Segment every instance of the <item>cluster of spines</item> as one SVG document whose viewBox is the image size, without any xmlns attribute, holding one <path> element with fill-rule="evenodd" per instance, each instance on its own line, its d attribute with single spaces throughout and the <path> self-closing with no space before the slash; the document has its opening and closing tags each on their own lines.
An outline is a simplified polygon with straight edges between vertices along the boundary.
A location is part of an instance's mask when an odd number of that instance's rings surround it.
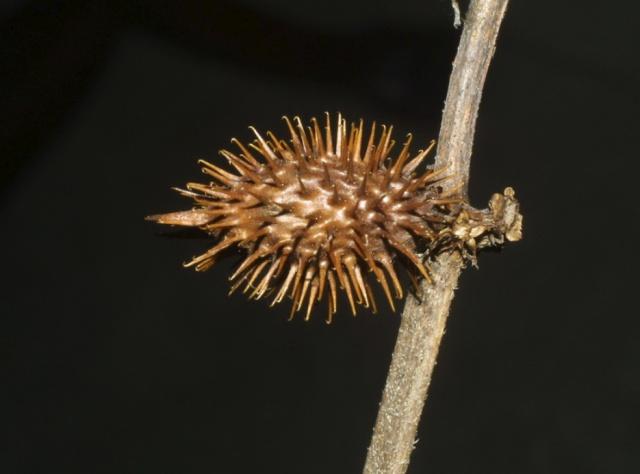
<svg viewBox="0 0 640 474">
<path fill-rule="evenodd" d="M 422 240 L 427 252 L 444 239 L 451 216 L 450 207 L 461 203 L 453 191 L 443 193 L 436 183 L 444 178 L 441 171 L 429 168 L 417 177 L 415 173 L 435 143 L 411 158 L 409 152 L 412 136 L 408 136 L 397 158 L 393 161 L 389 155 L 395 143 L 391 138 L 393 127 L 382 126 L 380 137 L 376 140 L 376 124 L 372 125 L 367 142 L 363 147 L 364 129 L 362 120 L 348 131 L 346 121 L 339 114 L 334 138 L 328 113 L 324 134 L 316 119 L 306 128 L 297 116 L 293 122 L 284 117 L 291 136 L 289 144 L 267 131 L 267 140 L 252 126 L 256 140 L 246 146 L 236 139 L 231 140 L 239 149 L 238 154 L 222 149 L 221 154 L 239 174 L 235 174 L 201 159 L 202 171 L 217 181 L 208 184 L 188 183 L 186 189 L 177 189 L 180 193 L 193 199 L 198 207 L 188 211 L 151 216 L 153 220 L 167 224 L 196 226 L 213 235 L 224 234 L 219 244 L 184 265 L 200 271 L 210 268 L 220 252 L 234 245 L 246 248 L 249 254 L 231 276 L 232 292 L 244 285 L 243 291 L 251 298 L 260 299 L 273 290 L 272 282 L 281 281 L 271 305 L 281 302 L 288 295 L 292 298 L 291 317 L 307 302 L 305 319 L 309 319 L 315 303 L 328 294 L 328 323 L 336 312 L 338 287 L 345 290 L 353 315 L 357 304 L 377 310 L 372 290 L 359 264 L 364 262 L 381 286 L 391 307 L 395 309 L 388 275 L 397 298 L 402 298 L 403 290 L 392 260 L 401 253 L 424 278 L 430 278 L 423 256 L 417 250 L 415 239 Z"/>
</svg>

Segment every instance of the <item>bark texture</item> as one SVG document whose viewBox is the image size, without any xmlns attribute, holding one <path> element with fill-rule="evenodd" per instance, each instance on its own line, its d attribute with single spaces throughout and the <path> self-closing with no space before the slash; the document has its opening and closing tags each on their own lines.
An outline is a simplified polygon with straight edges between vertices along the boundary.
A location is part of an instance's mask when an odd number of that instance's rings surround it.
<svg viewBox="0 0 640 474">
<path fill-rule="evenodd" d="M 405 306 L 393 356 L 364 469 L 365 474 L 404 474 L 408 467 L 418 425 L 423 409 L 454 292 L 462 267 L 462 258 L 456 253 L 440 255 L 431 265 L 433 284 L 423 282 L 419 299 L 409 296 Z M 487 71 L 494 52 L 497 35 L 509 0 L 471 0 L 450 79 L 440 131 L 436 167 L 449 169 L 446 175 L 456 177 L 445 182 L 445 187 L 458 187 L 462 196 L 467 197 L 470 162 L 477 115 Z"/>
</svg>

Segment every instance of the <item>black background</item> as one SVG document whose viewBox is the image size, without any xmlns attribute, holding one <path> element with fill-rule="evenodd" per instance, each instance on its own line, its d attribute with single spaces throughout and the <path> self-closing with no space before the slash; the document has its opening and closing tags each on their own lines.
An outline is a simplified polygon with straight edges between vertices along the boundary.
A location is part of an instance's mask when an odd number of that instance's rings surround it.
<svg viewBox="0 0 640 474">
<path fill-rule="evenodd" d="M 417 147 L 436 137 L 447 81 L 458 38 L 448 1 L 245 1 L 87 2 L 70 0 L 54 2 L 9 1 L 0 11 L 3 49 L 0 129 L 2 289 L 3 429 L 8 437 L 0 449 L 1 473 L 349 473 L 361 471 L 399 322 L 398 314 L 349 316 L 344 307 L 330 327 L 321 320 L 286 322 L 287 309 L 227 296 L 227 275 L 237 260 L 226 259 L 206 275 L 184 270 L 181 263 L 211 245 L 205 237 L 182 238 L 142 220 L 145 215 L 189 206 L 168 188 L 200 177 L 195 159 L 214 159 L 232 136 L 249 139 L 248 125 L 283 133 L 282 114 L 309 116 L 340 110 L 349 118 L 394 123 L 400 135 L 413 130 Z M 481 105 L 471 176 L 471 201 L 479 207 L 508 184 L 515 188 L 525 215 L 525 240 L 480 257 L 480 270 L 467 269 L 460 282 L 409 473 L 640 473 L 640 322 L 637 308 L 638 176 L 638 8 L 634 2 L 514 2 L 508 11 Z"/>
</svg>

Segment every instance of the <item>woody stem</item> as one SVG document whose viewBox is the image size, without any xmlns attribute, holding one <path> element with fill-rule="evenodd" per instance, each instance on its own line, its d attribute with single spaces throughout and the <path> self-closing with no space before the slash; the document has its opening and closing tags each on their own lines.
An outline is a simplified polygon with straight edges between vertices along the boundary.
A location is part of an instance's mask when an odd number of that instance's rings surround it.
<svg viewBox="0 0 640 474">
<path fill-rule="evenodd" d="M 402 474 L 407 470 L 420 417 L 422 413 L 454 291 L 461 271 L 462 261 L 458 253 L 439 255 L 431 265 L 432 284 L 422 282 L 420 300 L 410 296 L 406 302 L 392 359 L 364 468 L 365 474 Z M 471 155 L 477 115 L 487 71 L 494 52 L 497 35 L 509 0 L 471 0 L 452 70 L 440 129 L 436 168 L 446 168 L 448 176 L 456 177 L 444 185 L 450 189 L 460 185 L 460 195 L 466 198 Z"/>
</svg>

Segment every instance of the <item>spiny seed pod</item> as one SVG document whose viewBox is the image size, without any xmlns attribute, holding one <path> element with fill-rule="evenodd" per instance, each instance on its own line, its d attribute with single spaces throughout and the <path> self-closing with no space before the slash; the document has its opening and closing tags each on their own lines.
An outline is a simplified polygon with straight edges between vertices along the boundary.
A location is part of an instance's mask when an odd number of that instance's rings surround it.
<svg viewBox="0 0 640 474">
<path fill-rule="evenodd" d="M 414 282 L 418 276 L 430 280 L 427 260 L 441 251 L 459 250 L 474 262 L 477 247 L 499 244 L 505 238 L 518 241 L 521 220 L 511 188 L 493 196 L 489 210 L 476 210 L 461 200 L 454 185 L 444 191 L 440 185 L 443 180 L 455 178 L 443 176 L 443 170 L 427 166 L 422 172 L 417 170 L 435 143 L 410 158 L 410 134 L 396 158 L 391 158 L 393 127 L 382 126 L 379 133 L 374 122 L 365 143 L 363 121 L 347 130 L 347 121 L 338 114 L 335 136 L 327 113 L 324 132 L 314 117 L 306 128 L 299 118 L 284 119 L 291 135 L 288 142 L 267 131 L 266 139 L 251 126 L 256 138 L 248 147 L 234 138 L 238 153 L 223 150 L 219 152 L 235 170 L 235 174 L 203 160 L 199 161 L 203 172 L 214 179 L 209 184 L 188 183 L 185 189 L 174 189 L 197 203 L 194 209 L 147 217 L 157 223 L 200 228 L 219 240 L 214 247 L 184 265 L 200 271 L 208 270 L 222 251 L 235 245 L 246 250 L 247 255 L 231 276 L 232 292 L 241 286 L 251 299 L 259 299 L 271 293 L 272 306 L 289 296 L 293 301 L 290 317 L 305 305 L 308 321 L 315 303 L 326 297 L 329 323 L 336 312 L 339 288 L 344 291 L 354 316 L 357 304 L 377 310 L 370 282 L 374 279 L 380 284 L 391 308 L 395 310 L 392 292 L 401 299 L 404 292 L 394 264 L 399 261 L 408 271 Z"/>
</svg>

